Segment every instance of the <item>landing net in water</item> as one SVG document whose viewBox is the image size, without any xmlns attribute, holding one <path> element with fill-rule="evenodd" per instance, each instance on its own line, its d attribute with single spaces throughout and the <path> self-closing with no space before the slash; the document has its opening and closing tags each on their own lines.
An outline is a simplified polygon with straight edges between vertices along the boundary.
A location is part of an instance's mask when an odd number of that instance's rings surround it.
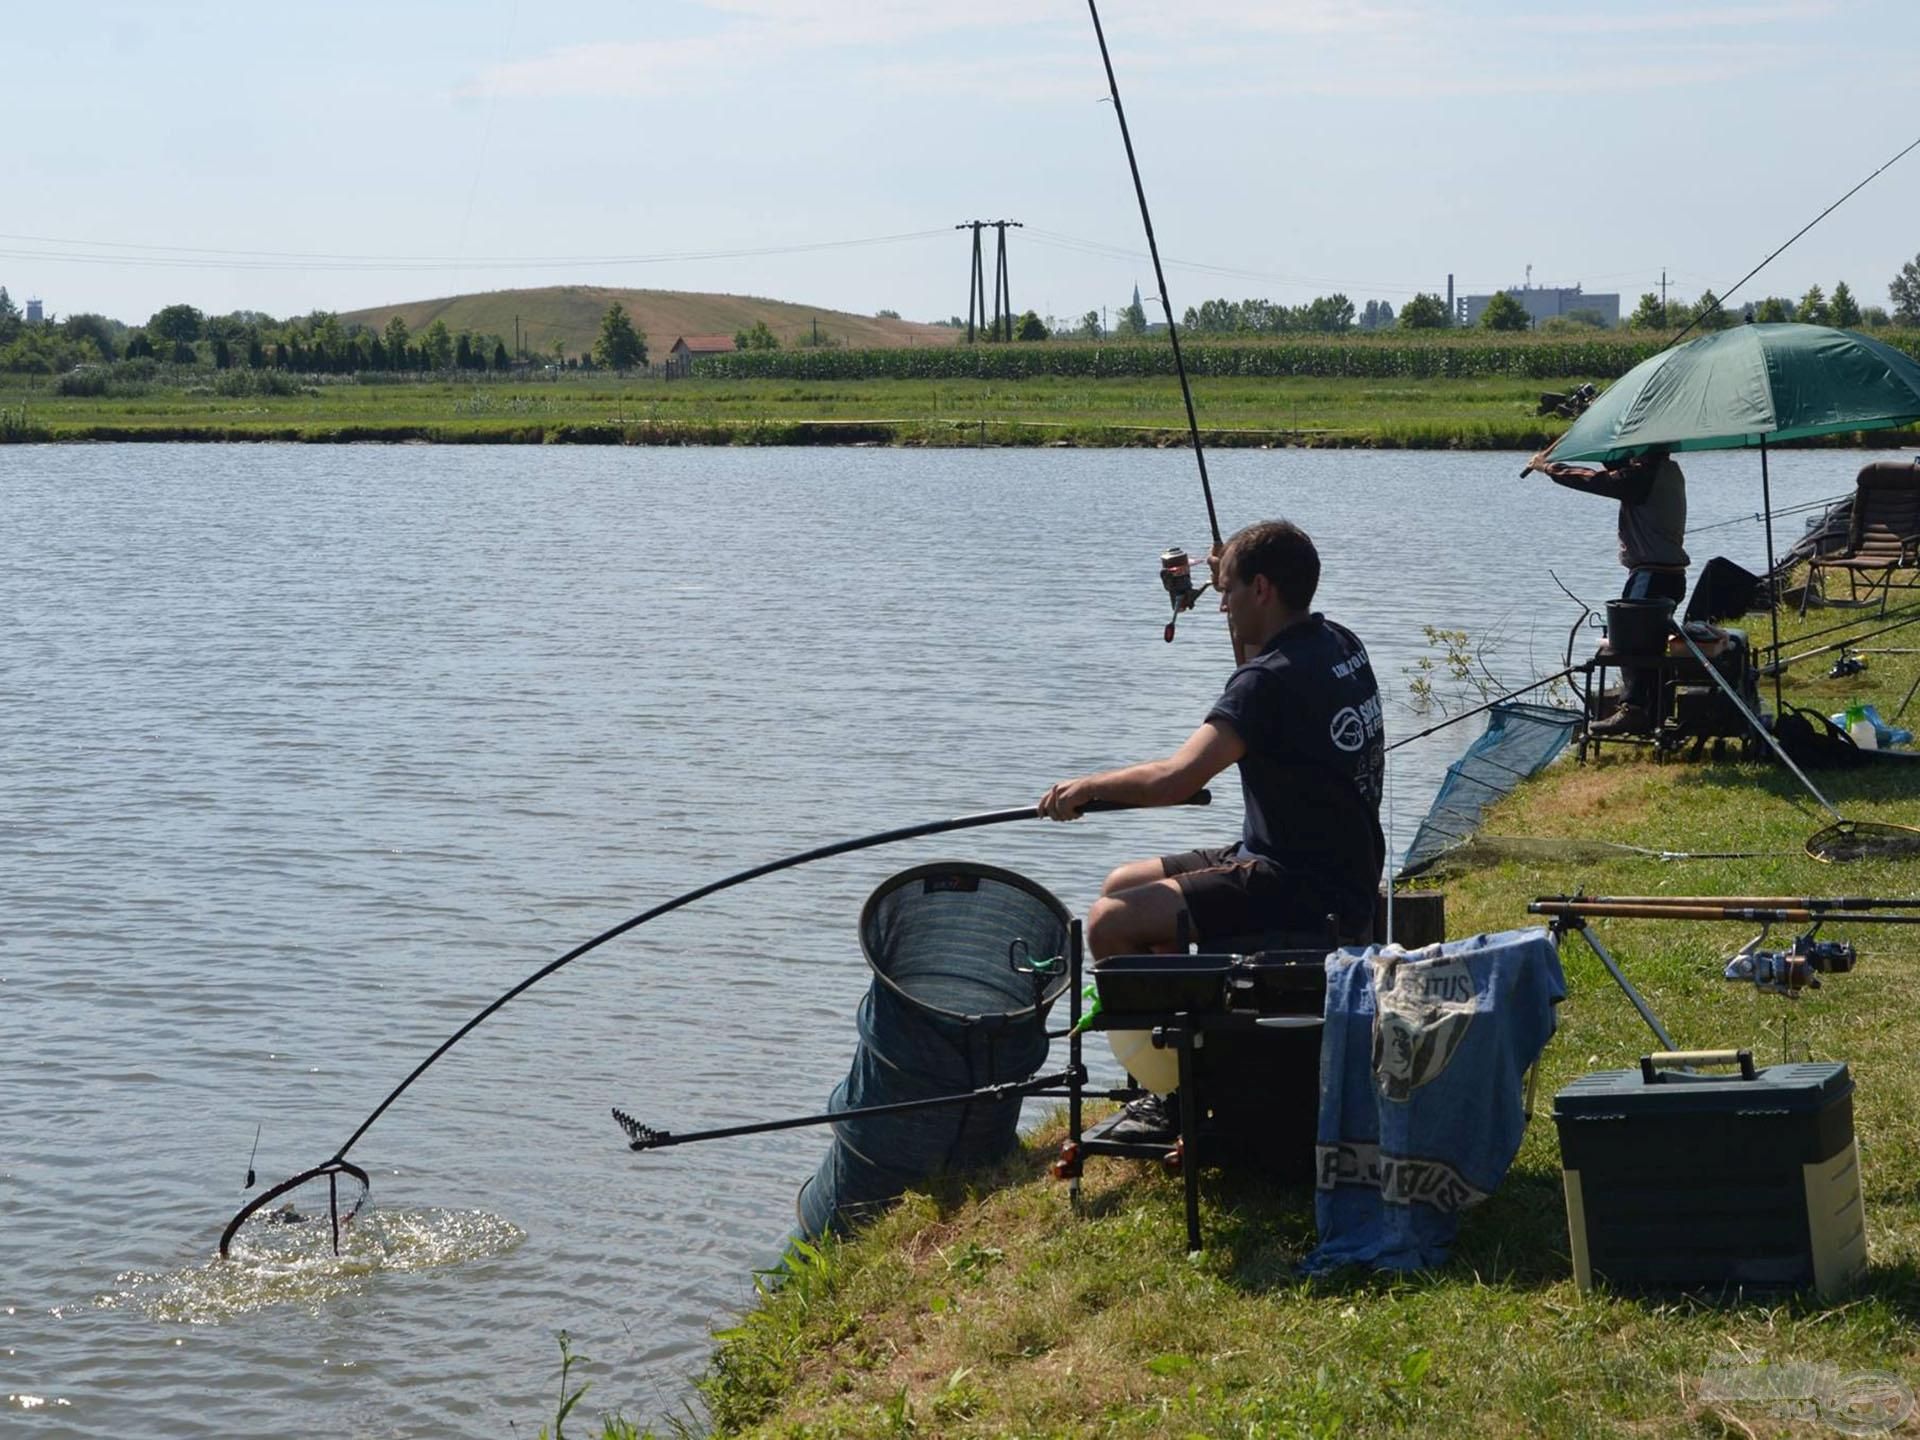
<svg viewBox="0 0 1920 1440">
<path fill-rule="evenodd" d="M 249 1203 L 229 1223 L 219 1240 L 219 1254 L 229 1256 L 237 1239 L 244 1238 L 247 1248 L 275 1253 L 341 1253 L 344 1234 L 368 1207 L 372 1193 L 367 1172 L 350 1162 L 337 1157 L 278 1184 Z"/>
</svg>

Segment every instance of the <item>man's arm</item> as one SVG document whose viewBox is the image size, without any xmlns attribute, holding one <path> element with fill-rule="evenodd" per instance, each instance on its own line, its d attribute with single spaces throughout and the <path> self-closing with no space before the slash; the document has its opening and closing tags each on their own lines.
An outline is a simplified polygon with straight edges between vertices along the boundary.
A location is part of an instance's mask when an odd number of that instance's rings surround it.
<svg viewBox="0 0 1920 1440">
<path fill-rule="evenodd" d="M 1542 474 L 1555 483 L 1569 489 L 1619 501 L 1643 503 L 1651 489 L 1654 476 L 1646 467 L 1632 466 L 1612 471 L 1546 460 L 1543 450 L 1531 458 L 1528 469 Z"/>
<path fill-rule="evenodd" d="M 1037 804 L 1041 813 L 1054 820 L 1075 820 L 1088 803 L 1096 800 L 1131 806 L 1162 806 L 1183 803 L 1220 772 L 1243 757 L 1247 747 L 1236 731 L 1223 721 L 1210 720 L 1202 724 L 1177 751 L 1169 757 L 1061 782 L 1050 788 Z"/>
</svg>

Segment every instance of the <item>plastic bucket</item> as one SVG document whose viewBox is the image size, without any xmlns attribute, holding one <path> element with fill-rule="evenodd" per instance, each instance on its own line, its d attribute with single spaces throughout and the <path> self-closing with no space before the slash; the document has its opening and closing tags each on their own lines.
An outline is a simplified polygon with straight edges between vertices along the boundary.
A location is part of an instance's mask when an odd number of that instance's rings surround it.
<svg viewBox="0 0 1920 1440">
<path fill-rule="evenodd" d="M 1607 636 L 1615 655 L 1635 655 L 1656 656 L 1665 655 L 1674 602 L 1666 599 L 1607 601 Z"/>
</svg>

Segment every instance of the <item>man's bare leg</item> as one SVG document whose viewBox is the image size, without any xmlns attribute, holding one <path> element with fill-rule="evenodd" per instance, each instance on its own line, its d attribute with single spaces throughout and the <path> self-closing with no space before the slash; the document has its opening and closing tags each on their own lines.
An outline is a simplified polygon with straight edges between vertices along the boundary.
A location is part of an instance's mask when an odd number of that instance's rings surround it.
<svg viewBox="0 0 1920 1440">
<path fill-rule="evenodd" d="M 1106 878 L 1101 890 L 1102 897 L 1117 895 L 1124 891 L 1152 884 L 1167 878 L 1163 861 L 1159 858 L 1148 858 L 1125 863 L 1113 870 Z"/>
<path fill-rule="evenodd" d="M 1184 927 L 1189 925 L 1187 901 L 1177 881 L 1163 876 L 1150 882 L 1103 894 L 1089 910 L 1085 926 L 1086 944 L 1095 963 L 1115 954 L 1172 953 L 1179 947 Z M 1109 883 L 1132 867 L 1123 866 L 1109 877 Z"/>
</svg>

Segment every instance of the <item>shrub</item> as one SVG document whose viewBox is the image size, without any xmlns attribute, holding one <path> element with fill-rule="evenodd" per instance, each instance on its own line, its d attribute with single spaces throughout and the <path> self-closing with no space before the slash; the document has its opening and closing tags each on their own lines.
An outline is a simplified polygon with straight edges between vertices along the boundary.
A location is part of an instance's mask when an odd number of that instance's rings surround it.
<svg viewBox="0 0 1920 1440">
<path fill-rule="evenodd" d="M 108 375 L 105 370 L 95 367 L 74 369 L 58 377 L 54 391 L 61 396 L 87 397 L 104 397 L 109 391 Z"/>
</svg>

